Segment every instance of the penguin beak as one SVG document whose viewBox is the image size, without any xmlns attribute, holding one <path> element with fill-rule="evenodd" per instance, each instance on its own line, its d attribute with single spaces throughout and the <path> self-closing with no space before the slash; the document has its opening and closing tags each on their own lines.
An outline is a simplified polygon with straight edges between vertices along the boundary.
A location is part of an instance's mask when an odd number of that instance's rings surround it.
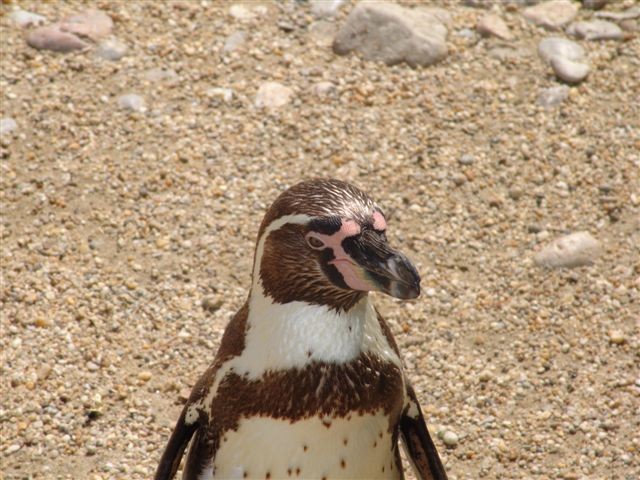
<svg viewBox="0 0 640 480">
<path fill-rule="evenodd" d="M 415 267 L 404 254 L 393 249 L 388 245 L 385 235 L 373 230 L 364 230 L 360 235 L 346 239 L 342 244 L 345 251 L 361 270 L 361 278 L 370 286 L 370 290 L 377 290 L 400 299 L 410 299 L 417 298 L 420 293 L 420 277 Z"/>
</svg>

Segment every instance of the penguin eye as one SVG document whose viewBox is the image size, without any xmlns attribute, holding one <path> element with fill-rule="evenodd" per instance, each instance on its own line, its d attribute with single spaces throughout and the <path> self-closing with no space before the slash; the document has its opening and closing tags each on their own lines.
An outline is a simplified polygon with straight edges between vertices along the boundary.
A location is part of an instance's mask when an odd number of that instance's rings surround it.
<svg viewBox="0 0 640 480">
<path fill-rule="evenodd" d="M 325 246 L 322 240 L 311 234 L 310 234 L 306 236 L 306 238 L 307 244 L 312 248 L 316 250 L 319 250 L 324 248 Z"/>
</svg>

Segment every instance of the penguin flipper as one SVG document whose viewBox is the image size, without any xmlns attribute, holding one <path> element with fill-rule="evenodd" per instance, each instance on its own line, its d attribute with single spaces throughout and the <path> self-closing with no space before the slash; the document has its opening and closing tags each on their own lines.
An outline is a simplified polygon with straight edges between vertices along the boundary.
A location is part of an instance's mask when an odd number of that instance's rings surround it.
<svg viewBox="0 0 640 480">
<path fill-rule="evenodd" d="M 405 409 L 400 420 L 400 431 L 402 440 L 406 449 L 407 455 L 419 480 L 447 480 L 447 475 L 439 455 L 427 428 L 416 394 L 411 385 L 407 385 L 407 390 L 409 405 Z"/>
<path fill-rule="evenodd" d="M 198 421 L 189 424 L 185 423 L 185 419 L 188 403 L 183 410 L 178 420 L 167 445 L 162 456 L 154 478 L 156 480 L 170 480 L 174 477 L 179 466 L 185 450 L 191 439 L 191 438 L 198 428 Z"/>
</svg>

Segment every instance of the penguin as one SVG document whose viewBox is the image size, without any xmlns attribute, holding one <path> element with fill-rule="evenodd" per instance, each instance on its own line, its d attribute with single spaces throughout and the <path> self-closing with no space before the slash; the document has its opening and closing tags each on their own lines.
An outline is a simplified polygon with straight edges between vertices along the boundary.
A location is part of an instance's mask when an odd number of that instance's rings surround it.
<svg viewBox="0 0 640 480">
<path fill-rule="evenodd" d="M 254 257 L 252 280 L 247 300 L 227 326 L 212 364 L 198 380 L 180 415 L 157 468 L 155 480 L 173 479 L 188 447 L 182 480 L 241 479 L 404 479 L 398 443 L 402 443 L 417 477 L 423 480 L 447 480 L 447 475 L 427 427 L 415 392 L 403 369 L 400 352 L 388 325 L 372 303 L 370 292 L 381 292 L 403 300 L 420 296 L 420 276 L 408 257 L 390 246 L 386 238 L 387 222 L 384 213 L 363 191 L 348 183 L 333 179 L 312 179 L 297 184 L 280 194 L 268 210 L 259 228 Z"/>
</svg>

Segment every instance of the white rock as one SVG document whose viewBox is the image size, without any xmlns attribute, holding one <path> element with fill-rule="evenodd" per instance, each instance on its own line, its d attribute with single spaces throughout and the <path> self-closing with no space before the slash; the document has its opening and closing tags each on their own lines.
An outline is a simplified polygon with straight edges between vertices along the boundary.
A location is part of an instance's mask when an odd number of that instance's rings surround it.
<svg viewBox="0 0 640 480">
<path fill-rule="evenodd" d="M 260 86 L 254 101 L 256 107 L 261 108 L 275 109 L 283 106 L 289 103 L 293 96 L 293 90 L 290 88 L 276 82 L 266 82 Z"/>
<path fill-rule="evenodd" d="M 319 82 L 313 85 L 312 91 L 316 96 L 321 97 L 327 97 L 335 94 L 337 90 L 335 85 L 332 82 L 324 81 L 323 82 Z"/>
<path fill-rule="evenodd" d="M 344 0 L 311 0 L 310 2 L 311 12 L 314 17 L 318 19 L 334 17 L 340 7 L 344 2 Z"/>
<path fill-rule="evenodd" d="M 4 118 L 0 119 L 0 136 L 3 135 L 7 134 L 11 132 L 17 128 L 17 124 L 13 118 L 5 117 L 7 118 Z"/>
<path fill-rule="evenodd" d="M 9 16 L 9 18 L 13 23 L 22 28 L 25 28 L 33 26 L 39 26 L 43 25 L 46 21 L 46 17 L 34 13 L 19 9 L 12 12 Z"/>
<path fill-rule="evenodd" d="M 442 436 L 442 439 L 446 446 L 451 447 L 453 447 L 457 445 L 459 441 L 459 437 L 458 436 L 455 432 L 451 431 L 445 431 Z"/>
<path fill-rule="evenodd" d="M 551 59 L 551 66 L 558 78 L 568 83 L 574 84 L 583 81 L 588 75 L 590 71 L 590 67 L 587 64 L 570 60 L 564 57 L 556 56 Z"/>
<path fill-rule="evenodd" d="M 551 0 L 526 8 L 523 12 L 523 16 L 530 21 L 545 28 L 557 30 L 571 22 L 576 16 L 580 7 L 579 3 L 568 0 Z"/>
<path fill-rule="evenodd" d="M 508 27 L 501 17 L 492 13 L 487 13 L 479 19 L 476 27 L 479 34 L 485 37 L 494 36 L 506 40 L 511 40 L 513 37 Z"/>
<path fill-rule="evenodd" d="M 570 25 L 567 29 L 568 34 L 587 40 L 620 40 L 624 38 L 624 32 L 617 24 L 604 20 L 592 20 L 594 21 L 576 22 Z"/>
<path fill-rule="evenodd" d="M 539 55 L 545 63 L 550 64 L 552 59 L 557 56 L 562 57 L 577 62 L 583 61 L 585 57 L 585 52 L 582 46 L 575 42 L 567 39 L 556 37 L 548 37 L 540 41 L 538 48 Z"/>
<path fill-rule="evenodd" d="M 267 11 L 265 5 L 256 5 L 249 7 L 247 5 L 239 4 L 233 4 L 229 9 L 229 14 L 235 19 L 242 22 L 246 22 L 254 19 L 258 16 L 266 15 Z"/>
<path fill-rule="evenodd" d="M 445 58 L 447 51 L 446 38 L 448 29 L 442 21 L 442 15 L 423 8 L 409 9 L 396 4 L 381 2 L 369 2 L 361 1 L 350 13 L 338 32 L 333 43 L 333 51 L 341 56 L 355 50 L 361 53 L 365 59 L 382 61 L 389 65 L 405 62 L 412 66 L 424 66 L 431 65 Z"/>
<path fill-rule="evenodd" d="M 247 37 L 247 33 L 243 31 L 235 31 L 228 36 L 225 40 L 223 48 L 223 53 L 230 53 L 236 50 L 242 46 L 246 41 Z"/>
<path fill-rule="evenodd" d="M 100 43 L 96 51 L 96 56 L 103 59 L 113 61 L 117 61 L 124 57 L 127 51 L 127 46 L 122 42 L 116 39 L 109 39 Z"/>
<path fill-rule="evenodd" d="M 144 111 L 146 108 L 144 99 L 140 95 L 134 94 L 126 94 L 118 97 L 118 104 L 120 108 L 133 111 L 140 112 Z"/>
<path fill-rule="evenodd" d="M 614 344 L 621 345 L 625 343 L 626 341 L 626 337 L 622 331 L 618 330 L 613 330 L 609 331 L 609 341 Z"/>
<path fill-rule="evenodd" d="M 585 231 L 581 231 L 564 236 L 556 239 L 541 249 L 534 257 L 535 263 L 542 267 L 555 268 L 572 268 L 592 264 L 599 256 L 601 252 L 600 244 L 592 235 Z"/>
<path fill-rule="evenodd" d="M 228 88 L 215 87 L 206 91 L 206 95 L 212 98 L 217 98 L 227 103 L 233 99 L 234 94 L 233 90 Z"/>
<path fill-rule="evenodd" d="M 558 105 L 565 101 L 568 98 L 570 89 L 567 85 L 562 85 L 544 89 L 540 91 L 537 101 L 538 105 L 548 108 Z"/>
<path fill-rule="evenodd" d="M 640 6 L 634 6 L 622 12 L 614 12 L 606 11 L 596 12 L 595 15 L 598 18 L 602 18 L 609 19 L 615 21 L 620 21 L 629 20 L 637 18 L 640 18 Z"/>
</svg>

